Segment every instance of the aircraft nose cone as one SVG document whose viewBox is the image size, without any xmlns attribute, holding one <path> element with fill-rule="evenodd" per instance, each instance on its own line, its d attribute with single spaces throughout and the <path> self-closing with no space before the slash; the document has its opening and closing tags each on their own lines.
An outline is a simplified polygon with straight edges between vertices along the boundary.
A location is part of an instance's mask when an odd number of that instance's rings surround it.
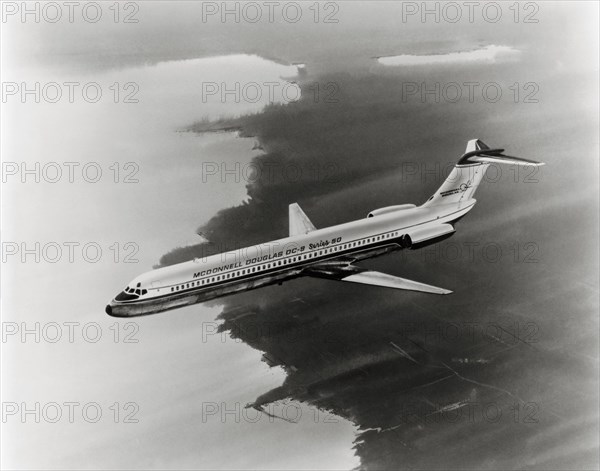
<svg viewBox="0 0 600 471">
<path fill-rule="evenodd" d="M 106 314 L 111 315 L 112 315 L 112 307 L 109 305 L 107 305 L 105 309 Z"/>
</svg>

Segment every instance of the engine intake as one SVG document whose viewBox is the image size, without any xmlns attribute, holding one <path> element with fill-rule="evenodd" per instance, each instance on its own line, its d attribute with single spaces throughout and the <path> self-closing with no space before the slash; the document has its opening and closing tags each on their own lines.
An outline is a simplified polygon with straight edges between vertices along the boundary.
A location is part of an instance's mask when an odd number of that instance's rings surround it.
<svg viewBox="0 0 600 471">
<path fill-rule="evenodd" d="M 400 245 L 403 249 L 407 249 L 411 248 L 413 243 L 411 238 L 409 234 L 405 234 L 401 236 L 399 241 Z"/>
</svg>

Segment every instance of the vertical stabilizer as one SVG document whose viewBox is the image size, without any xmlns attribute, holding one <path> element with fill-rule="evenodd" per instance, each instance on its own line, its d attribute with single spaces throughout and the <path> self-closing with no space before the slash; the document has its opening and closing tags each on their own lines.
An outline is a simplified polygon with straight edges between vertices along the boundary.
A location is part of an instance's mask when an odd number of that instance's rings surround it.
<svg viewBox="0 0 600 471">
<path fill-rule="evenodd" d="M 445 204 L 462 203 L 472 200 L 474 194 L 482 180 L 488 167 L 492 163 L 506 163 L 516 165 L 531 165 L 538 166 L 544 164 L 536 161 L 509 156 L 503 154 L 504 149 L 492 149 L 484 143 L 478 139 L 471 139 L 467 144 L 465 152 L 441 186 L 422 206 L 427 207 Z"/>
</svg>

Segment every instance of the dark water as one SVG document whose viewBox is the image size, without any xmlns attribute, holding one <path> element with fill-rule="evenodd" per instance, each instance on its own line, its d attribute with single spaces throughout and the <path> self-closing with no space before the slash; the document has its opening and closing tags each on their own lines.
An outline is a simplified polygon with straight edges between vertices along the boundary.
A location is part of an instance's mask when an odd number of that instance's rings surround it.
<svg viewBox="0 0 600 471">
<path fill-rule="evenodd" d="M 541 91 L 538 103 L 514 103 L 511 96 L 493 104 L 484 100 L 435 103 L 403 100 L 402 82 L 494 80 L 506 90 L 516 80 L 527 80 L 529 54 L 520 63 L 402 70 L 360 67 L 345 73 L 307 74 L 306 83 L 337 83 L 337 103 L 315 102 L 304 87 L 302 102 L 269 108 L 262 113 L 212 125 L 240 127 L 245 135 L 255 136 L 264 150 L 255 164 L 273 163 L 277 169 L 292 165 L 304 170 L 294 182 L 277 172 L 248 185 L 249 203 L 220 212 L 201 230 L 219 247 L 232 247 L 274 239 L 286 235 L 288 203 L 298 201 L 318 228 L 359 218 L 378 207 L 408 202 L 422 203 L 443 180 L 443 171 L 436 171 L 436 163 L 446 165 L 460 156 L 468 139 L 478 137 L 491 146 L 507 147 L 507 153 L 545 161 L 548 165 L 530 179 L 505 171 L 479 187 L 477 208 L 457 226 L 457 234 L 437 248 L 382 257 L 364 265 L 455 290 L 445 298 L 306 278 L 225 299 L 221 329 L 263 353 L 265 363 L 282 366 L 288 375 L 283 385 L 249 400 L 256 408 L 290 397 L 351 420 L 360 428 L 353 445 L 364 469 L 592 469 L 597 466 L 598 388 L 597 323 L 598 194 L 596 182 L 597 114 L 588 112 L 577 97 L 591 85 L 592 74 L 555 69 L 553 61 L 537 74 Z M 161 262 L 170 264 L 206 249 L 200 245 L 167 254 Z M 208 126 L 205 122 L 191 127 L 200 133 Z"/>
</svg>

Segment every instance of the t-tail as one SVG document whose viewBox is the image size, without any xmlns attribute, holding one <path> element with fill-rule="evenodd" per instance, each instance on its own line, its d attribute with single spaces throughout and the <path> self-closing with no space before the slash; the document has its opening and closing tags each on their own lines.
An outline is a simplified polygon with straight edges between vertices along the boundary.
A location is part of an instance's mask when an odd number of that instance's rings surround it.
<svg viewBox="0 0 600 471">
<path fill-rule="evenodd" d="M 422 206 L 427 207 L 449 204 L 472 202 L 474 194 L 482 180 L 489 165 L 493 163 L 508 164 L 523 166 L 537 166 L 544 165 L 544 163 L 502 154 L 505 149 L 492 149 L 478 139 L 468 141 L 465 152 L 442 185 Z"/>
</svg>

